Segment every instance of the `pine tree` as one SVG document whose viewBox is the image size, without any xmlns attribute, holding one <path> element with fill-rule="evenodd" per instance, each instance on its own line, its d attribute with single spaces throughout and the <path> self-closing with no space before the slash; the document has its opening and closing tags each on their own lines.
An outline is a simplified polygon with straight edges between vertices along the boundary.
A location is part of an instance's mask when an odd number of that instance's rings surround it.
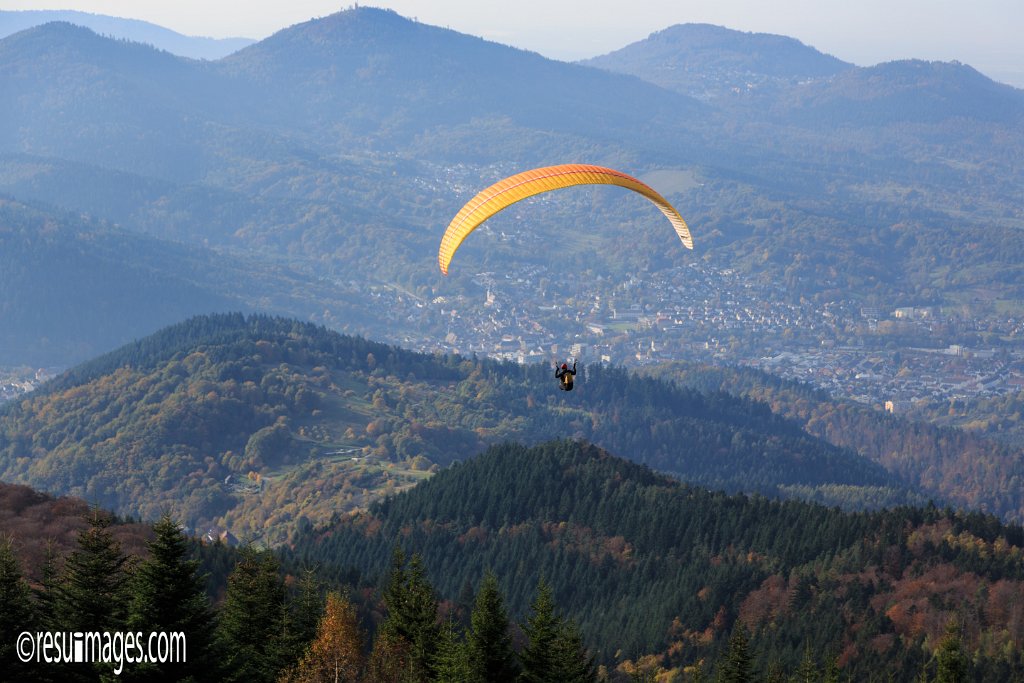
<svg viewBox="0 0 1024 683">
<path fill-rule="evenodd" d="M 293 641 L 292 647 L 298 654 L 304 653 L 312 641 L 317 637 L 320 623 L 325 611 L 325 602 L 322 596 L 320 583 L 317 579 L 313 570 L 307 569 L 303 573 L 298 586 L 298 594 L 295 600 L 294 611 L 291 621 L 290 636 Z"/>
<path fill-rule="evenodd" d="M 518 667 L 508 627 L 509 622 L 497 578 L 493 572 L 488 571 L 482 580 L 471 617 L 471 629 L 468 640 L 469 657 L 474 671 L 475 680 L 493 683 L 513 683 L 518 675 Z"/>
<path fill-rule="evenodd" d="M 467 644 L 460 636 L 453 620 L 450 615 L 442 626 L 436 654 L 434 661 L 435 683 L 474 683 L 487 680 L 476 677 L 473 670 Z"/>
<path fill-rule="evenodd" d="M 969 680 L 969 661 L 963 650 L 960 624 L 953 618 L 946 626 L 946 630 L 936 653 L 937 668 L 936 675 L 936 683 L 963 683 Z"/>
<path fill-rule="evenodd" d="M 131 581 L 132 592 L 128 620 L 130 631 L 185 633 L 188 659 L 184 662 L 148 665 L 129 672 L 149 680 L 165 679 L 176 680 L 190 676 L 208 675 L 213 672 L 217 661 L 212 649 L 214 625 L 213 616 L 205 592 L 203 579 L 198 575 L 198 561 L 189 559 L 188 543 L 173 520 L 165 514 L 154 526 L 155 537 L 148 544 L 150 557 L 138 565 Z"/>
<path fill-rule="evenodd" d="M 127 596 L 126 557 L 109 529 L 110 518 L 94 509 L 88 517 L 89 526 L 80 532 L 77 539 L 78 547 L 67 559 L 62 578 L 56 592 L 57 611 L 63 631 L 124 631 Z"/>
<path fill-rule="evenodd" d="M 54 631 L 60 630 L 57 599 L 59 577 L 58 556 L 54 542 L 51 538 L 46 545 L 43 564 L 41 570 L 41 582 L 39 587 L 33 589 L 37 606 L 37 612 L 40 629 Z"/>
<path fill-rule="evenodd" d="M 225 658 L 226 679 L 248 683 L 275 680 L 279 671 L 289 663 L 285 643 L 285 592 L 275 556 L 269 551 L 260 552 L 245 548 L 238 563 L 228 579 L 228 586 L 217 629 L 218 639 Z"/>
<path fill-rule="evenodd" d="M 838 658 L 834 653 L 826 659 L 823 680 L 824 678 L 824 683 L 839 683 L 840 677 L 838 662 Z"/>
<path fill-rule="evenodd" d="M 383 600 L 386 607 L 391 610 L 391 605 L 397 605 L 402 602 L 404 589 L 407 581 L 407 575 L 405 567 L 406 561 L 405 555 L 401 548 L 396 546 L 393 550 L 392 554 L 391 563 L 388 579 L 383 591 Z"/>
<path fill-rule="evenodd" d="M 19 634 L 26 631 L 34 632 L 37 621 L 31 597 L 31 592 L 23 576 L 15 552 L 13 541 L 10 537 L 0 537 L 0 663 L 4 670 L 4 676 L 12 680 L 30 680 L 39 672 L 39 668 L 34 662 L 23 663 L 17 655 L 16 644 Z"/>
<path fill-rule="evenodd" d="M 458 622 L 466 628 L 470 627 L 470 617 L 475 604 L 475 594 L 472 583 L 468 577 L 464 579 L 458 595 L 456 599 L 455 608 Z"/>
<path fill-rule="evenodd" d="M 359 626 L 355 609 L 349 600 L 336 592 L 330 592 L 327 597 L 324 613 L 319 622 L 316 635 L 298 665 L 283 679 L 295 683 L 354 683 L 358 681 L 364 667 L 363 646 L 364 636 Z"/>
<path fill-rule="evenodd" d="M 805 650 L 804 655 L 797 670 L 795 678 L 795 683 L 815 683 L 819 680 L 820 674 L 815 661 L 809 644 L 805 644 Z"/>
<path fill-rule="evenodd" d="M 536 596 L 531 605 L 532 614 L 522 627 L 528 641 L 520 656 L 522 667 L 522 675 L 520 680 L 524 683 L 557 683 L 559 666 L 557 642 L 561 631 L 561 622 L 555 611 L 555 606 L 550 586 L 542 579 L 539 583 Z"/>
<path fill-rule="evenodd" d="M 557 680 L 567 683 L 592 683 L 597 680 L 597 669 L 595 660 L 587 651 L 583 643 L 582 635 L 573 620 L 564 621 L 555 646 L 558 665 L 556 670 Z"/>
<path fill-rule="evenodd" d="M 407 644 L 408 660 L 409 672 L 423 681 L 432 675 L 432 660 L 440 634 L 440 629 L 437 618 L 437 601 L 432 587 L 426 579 L 421 558 L 414 554 L 407 569 L 402 564 L 405 557 L 397 550 L 392 561 L 392 570 L 384 596 L 388 617 L 382 628 L 389 636 Z"/>
<path fill-rule="evenodd" d="M 723 664 L 719 673 L 719 680 L 723 683 L 747 683 L 754 680 L 752 660 L 749 650 L 749 643 L 745 627 L 740 623 L 736 627 L 730 639 Z"/>
</svg>

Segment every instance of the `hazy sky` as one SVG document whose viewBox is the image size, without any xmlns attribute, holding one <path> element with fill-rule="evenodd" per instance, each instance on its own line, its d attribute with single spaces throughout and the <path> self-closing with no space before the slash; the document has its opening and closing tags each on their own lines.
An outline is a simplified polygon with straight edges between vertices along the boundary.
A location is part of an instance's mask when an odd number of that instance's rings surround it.
<svg viewBox="0 0 1024 683">
<path fill-rule="evenodd" d="M 739 30 L 786 34 L 829 54 L 862 66 L 903 58 L 966 62 L 997 80 L 1024 87 L 1024 2 L 1020 0 L 625 0 L 515 0 L 498 3 L 485 0 L 376 0 L 361 4 L 392 8 L 404 16 L 534 51 L 555 59 L 572 60 L 604 54 L 676 23 L 707 22 Z M 146 20 L 189 35 L 262 38 L 282 28 L 346 8 L 350 4 L 317 0 L 2 0 L 2 9 L 70 9 Z"/>
</svg>

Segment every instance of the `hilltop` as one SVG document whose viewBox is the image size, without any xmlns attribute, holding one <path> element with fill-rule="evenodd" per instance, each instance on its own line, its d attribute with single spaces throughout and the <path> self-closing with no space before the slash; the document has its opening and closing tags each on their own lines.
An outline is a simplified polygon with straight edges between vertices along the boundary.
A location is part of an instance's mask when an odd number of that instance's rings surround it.
<svg viewBox="0 0 1024 683">
<path fill-rule="evenodd" d="M 684 485 L 589 445 L 560 441 L 529 448 L 513 444 L 498 446 L 362 513 L 342 518 L 323 529 L 300 533 L 287 555 L 372 584 L 381 582 L 395 546 L 419 555 L 441 598 L 460 610 L 466 585 L 475 586 L 488 568 L 497 572 L 513 618 L 523 619 L 540 577 L 552 587 L 555 600 L 579 625 L 598 661 L 612 668 L 624 660 L 654 653 L 653 669 L 678 670 L 703 660 L 706 674 L 722 664 L 726 642 L 741 623 L 748 631 L 754 670 L 795 671 L 808 650 L 820 664 L 832 657 L 851 680 L 866 680 L 878 670 L 908 681 L 928 662 L 950 617 L 962 620 L 965 652 L 973 659 L 978 679 L 1004 679 L 1021 666 L 1019 609 L 1024 577 L 1024 531 L 1018 526 L 1001 527 L 994 519 L 928 508 L 852 514 L 801 502 L 726 495 Z"/>
<path fill-rule="evenodd" d="M 654 33 L 648 37 L 607 54 L 581 61 L 581 64 L 633 75 L 672 90 L 705 100 L 748 95 L 753 91 L 777 92 L 781 88 L 795 83 L 819 80 L 825 81 L 855 66 L 818 51 L 792 38 L 774 34 L 742 32 L 707 24 L 679 24 Z"/>
<path fill-rule="evenodd" d="M 603 140 L 618 147 L 620 137 L 649 146 L 655 138 L 648 130 L 669 126 L 679 115 L 696 115 L 704 109 L 695 100 L 656 88 L 641 80 L 546 59 L 536 54 L 407 19 L 390 10 L 356 8 L 290 27 L 219 62 L 217 71 L 259 87 L 257 115 L 319 134 L 330 132 L 331 145 L 381 145 L 393 150 L 421 147 L 423 139 L 470 124 L 477 129 L 490 128 L 493 149 L 461 150 L 457 157 L 477 161 L 508 161 L 509 134 L 545 135 L 560 144 L 563 136 L 584 140 Z M 630 105 L 634 102 L 644 102 L 642 110 Z M 465 131 L 477 141 L 479 133 Z M 441 150 L 436 148 L 428 156 L 435 157 Z"/>
</svg>

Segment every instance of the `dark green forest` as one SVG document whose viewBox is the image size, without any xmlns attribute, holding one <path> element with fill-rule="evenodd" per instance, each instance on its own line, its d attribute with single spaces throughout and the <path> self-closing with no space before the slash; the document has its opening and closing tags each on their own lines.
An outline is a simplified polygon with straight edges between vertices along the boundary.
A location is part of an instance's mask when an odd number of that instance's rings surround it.
<svg viewBox="0 0 1024 683">
<path fill-rule="evenodd" d="M 926 507 L 853 514 L 802 502 L 729 495 L 681 484 L 640 465 L 614 458 L 593 446 L 563 440 L 530 448 L 508 443 L 453 467 L 408 492 L 374 505 L 369 512 L 346 516 L 297 540 L 285 555 L 298 561 L 336 567 L 340 576 L 376 577 L 398 542 L 406 552 L 420 555 L 440 594 L 454 600 L 491 570 L 497 572 L 512 614 L 525 613 L 537 580 L 549 582 L 554 598 L 579 625 L 599 662 L 612 664 L 653 652 L 664 669 L 720 661 L 738 627 L 749 631 L 752 665 L 764 674 L 774 667 L 793 672 L 809 647 L 823 661 L 830 652 L 853 680 L 866 680 L 882 670 L 908 681 L 927 660 L 951 619 L 956 621 L 979 662 L 979 679 L 1003 680 L 1008 667 L 1019 667 L 1019 638 L 988 619 L 1003 609 L 1019 610 L 1023 571 L 1024 531 L 1018 526 L 1004 526 L 991 517 Z"/>
</svg>

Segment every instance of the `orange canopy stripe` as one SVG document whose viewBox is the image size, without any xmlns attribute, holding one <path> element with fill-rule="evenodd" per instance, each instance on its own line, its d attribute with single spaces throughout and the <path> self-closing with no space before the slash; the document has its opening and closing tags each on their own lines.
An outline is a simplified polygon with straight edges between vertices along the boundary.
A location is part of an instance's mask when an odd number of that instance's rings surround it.
<svg viewBox="0 0 1024 683">
<path fill-rule="evenodd" d="M 627 188 L 642 195 L 655 204 L 669 220 L 683 244 L 689 249 L 693 249 L 693 241 L 687 225 L 682 217 L 668 201 L 653 189 L 636 178 L 610 168 L 583 164 L 565 164 L 534 169 L 508 177 L 483 190 L 465 204 L 452 220 L 443 236 L 439 250 L 438 261 L 441 272 L 447 275 L 450 262 L 455 252 L 470 233 L 487 219 L 516 202 L 541 193 L 577 185 L 604 184 Z"/>
</svg>

